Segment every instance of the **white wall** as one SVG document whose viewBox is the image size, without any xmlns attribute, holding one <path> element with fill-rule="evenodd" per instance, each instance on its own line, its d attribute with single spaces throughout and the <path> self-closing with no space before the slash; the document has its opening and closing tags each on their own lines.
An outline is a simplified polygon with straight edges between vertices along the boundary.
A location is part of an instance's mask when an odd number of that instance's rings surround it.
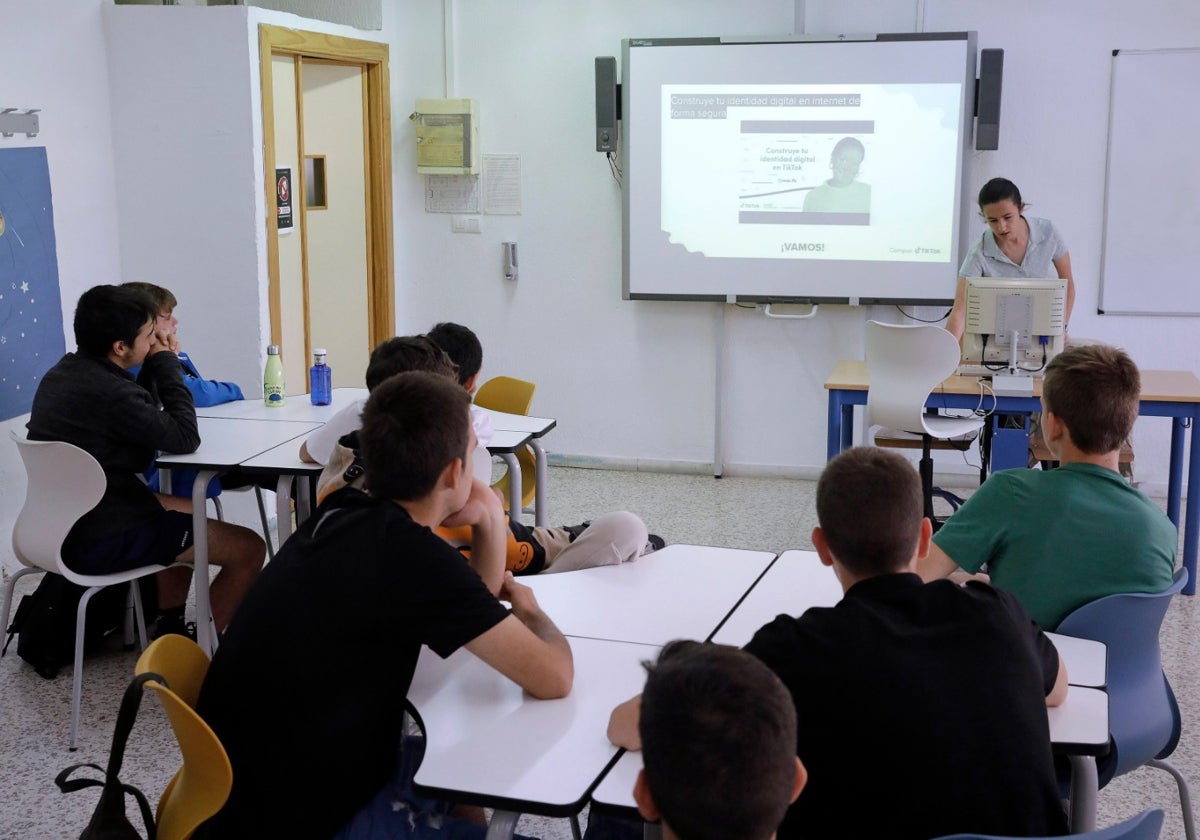
<svg viewBox="0 0 1200 840">
<path fill-rule="evenodd" d="M 51 5 L 38 0 L 5 0 L 0 15 L 0 107 L 41 108 L 39 136 L 0 138 L 0 149 L 45 145 L 50 169 L 61 295 L 64 309 L 64 332 L 68 349 L 74 346 L 71 324 L 75 302 L 81 292 L 93 284 L 119 282 L 120 274 L 109 91 L 98 0 L 65 0 Z M 8 441 L 9 429 L 24 429 L 26 415 L 0 424 L 0 566 L 13 566 L 10 554 L 11 527 L 25 494 L 25 474 L 14 446 Z"/>
<path fill-rule="evenodd" d="M 210 375 L 233 378 L 255 393 L 267 321 L 261 114 L 256 47 L 259 21 L 391 43 L 397 321 L 399 332 L 422 331 L 437 320 L 459 320 L 477 329 L 486 345 L 485 375 L 504 372 L 539 382 L 534 407 L 559 418 L 551 451 L 582 461 L 707 469 L 713 458 L 717 363 L 723 365 L 724 455 L 726 469 L 813 475 L 824 461 L 825 395 L 821 384 L 837 359 L 860 356 L 865 317 L 895 314 L 828 307 L 812 322 L 771 322 L 752 311 L 712 305 L 620 300 L 620 193 L 593 144 L 592 57 L 618 54 L 622 37 L 969 29 L 978 30 L 980 46 L 1006 49 L 1001 150 L 972 154 L 966 178 L 969 191 L 1001 173 L 1020 183 L 1035 214 L 1053 218 L 1069 242 L 1079 294 L 1071 332 L 1119 342 L 1145 367 L 1200 369 L 1194 319 L 1096 315 L 1111 49 L 1200 46 L 1200 8 L 1190 0 L 1059 0 L 1053 4 L 1021 0 L 999 5 L 978 0 L 678 0 L 648 4 L 627 0 L 531 0 L 503 5 L 477 0 L 395 0 L 385 6 L 383 31 L 368 33 L 259 9 L 110 8 L 107 45 L 99 0 L 4 0 L 0 54 L 5 106 L 41 107 L 42 135 L 0 139 L 0 148 L 45 144 L 49 153 L 66 332 L 77 295 L 94 283 L 157 277 L 179 293 L 186 341 Z M 483 151 L 522 156 L 524 213 L 517 217 L 484 216 L 481 235 L 452 235 L 447 215 L 426 214 L 407 116 L 417 98 L 448 93 L 481 101 Z M 1166 486 L 1167 421 L 1148 419 L 1136 430 L 1137 476 L 1153 492 Z M 13 448 L 0 445 L 0 563 L 7 563 L 8 535 L 24 486 Z M 521 280 L 502 280 L 500 241 L 520 242 Z M 178 203 L 170 175 L 184 170 L 193 176 Z M 169 43 L 151 28 L 149 15 L 162 15 Z M 172 74 L 174 89 L 150 74 L 156 67 Z M 190 28 L 189 12 L 204 15 L 204 29 Z M 452 33 L 448 55 L 442 50 L 446 17 Z M 122 100 L 114 110 L 109 75 Z M 1190 83 L 1180 82 L 1180 101 L 1191 95 Z"/>
<path fill-rule="evenodd" d="M 404 285 L 398 316 L 399 329 L 421 330 L 437 319 L 457 319 L 476 328 L 485 343 L 485 375 L 507 372 L 539 383 L 534 407 L 560 419 L 549 445 L 556 453 L 614 462 L 705 466 L 713 458 L 715 358 L 719 329 L 724 345 L 724 457 L 727 469 L 811 475 L 824 461 L 825 394 L 821 384 L 838 358 L 861 357 L 863 323 L 867 317 L 896 317 L 895 310 L 824 309 L 813 322 L 771 322 L 754 312 L 727 307 L 723 325 L 717 304 L 620 301 L 620 201 L 604 157 L 593 150 L 592 57 L 619 54 L 621 37 L 731 34 L 770 35 L 792 31 L 795 8 L 789 1 L 660 3 L 530 0 L 517 5 L 458 0 L 453 45 L 456 94 L 480 100 L 483 151 L 521 154 L 525 207 L 521 217 L 483 217 L 483 235 L 453 234 L 444 215 L 426 214 L 417 190 L 397 188 L 397 281 Z M 820 32 L 978 30 L 980 46 L 1006 49 L 1001 150 L 971 154 L 964 179 L 971 194 L 993 175 L 1006 175 L 1022 186 L 1034 214 L 1054 219 L 1070 246 L 1078 292 L 1072 334 L 1103 338 L 1126 347 L 1142 367 L 1198 369 L 1194 319 L 1096 316 L 1107 123 L 1109 65 L 1112 48 L 1200 46 L 1200 6 L 1185 0 L 1018 2 L 998 5 L 977 0 L 927 0 L 923 3 L 867 0 L 807 0 L 798 30 Z M 1146 418 L 1136 429 L 1137 477 L 1152 491 L 1165 489 L 1168 421 Z M 515 285 L 500 277 L 500 242 L 506 239 L 520 243 L 521 278 Z M 397 119 L 397 170 L 411 157 L 411 139 Z M 436 93 L 413 88 L 394 72 L 398 98 Z M 440 2 L 402 4 L 404 18 L 413 6 L 440 9 Z M 1190 95 L 1191 84 L 1181 81 L 1180 98 Z"/>
</svg>

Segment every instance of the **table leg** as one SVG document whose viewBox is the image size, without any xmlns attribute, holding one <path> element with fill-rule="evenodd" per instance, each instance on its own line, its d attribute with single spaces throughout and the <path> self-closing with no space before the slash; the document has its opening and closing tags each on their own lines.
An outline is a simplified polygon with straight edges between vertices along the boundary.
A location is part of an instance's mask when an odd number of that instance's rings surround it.
<svg viewBox="0 0 1200 840">
<path fill-rule="evenodd" d="M 276 495 L 277 521 L 277 544 L 281 547 L 292 533 L 291 494 L 292 476 L 286 475 L 280 475 L 277 480 Z"/>
<path fill-rule="evenodd" d="M 485 840 L 509 840 L 513 837 L 520 814 L 514 812 L 495 810 L 489 824 Z"/>
<path fill-rule="evenodd" d="M 853 413 L 853 405 L 843 405 L 842 392 L 836 389 L 830 389 L 828 399 L 827 422 L 827 460 L 831 460 L 845 448 L 849 446 L 846 432 L 852 435 Z"/>
<path fill-rule="evenodd" d="M 546 510 L 545 493 L 547 477 L 546 453 L 537 438 L 530 440 L 529 444 L 533 449 L 535 456 L 535 525 L 545 527 L 548 516 Z"/>
<path fill-rule="evenodd" d="M 211 480 L 218 472 L 211 470 L 204 470 L 199 472 L 192 486 L 194 567 L 193 584 L 195 590 L 197 641 L 201 648 L 211 655 L 215 652 L 217 645 L 215 629 L 212 625 L 209 583 L 206 495 L 206 490 Z"/>
<path fill-rule="evenodd" d="M 509 490 L 509 512 L 510 518 L 516 521 L 521 521 L 522 509 L 522 470 L 514 453 L 501 453 L 500 456 L 508 466 Z"/>
<path fill-rule="evenodd" d="M 1096 760 L 1091 756 L 1070 755 L 1069 758 L 1072 769 L 1069 826 L 1072 835 L 1093 831 L 1096 825 L 1096 810 L 1098 790 L 1098 782 Z"/>
<path fill-rule="evenodd" d="M 1167 508 L 1168 517 L 1178 530 L 1181 528 L 1180 511 L 1182 492 L 1184 435 L 1185 419 L 1176 417 L 1172 421 L 1169 456 L 1169 474 Z"/>
<path fill-rule="evenodd" d="M 1196 433 L 1200 420 L 1200 416 L 1193 416 L 1189 433 L 1189 441 L 1190 447 L 1188 477 L 1188 491 L 1184 521 L 1184 539 L 1183 564 L 1188 571 L 1189 579 L 1182 592 L 1187 595 L 1195 595 L 1197 580 L 1197 551 L 1200 544 L 1200 491 L 1200 449 L 1197 445 Z"/>
</svg>

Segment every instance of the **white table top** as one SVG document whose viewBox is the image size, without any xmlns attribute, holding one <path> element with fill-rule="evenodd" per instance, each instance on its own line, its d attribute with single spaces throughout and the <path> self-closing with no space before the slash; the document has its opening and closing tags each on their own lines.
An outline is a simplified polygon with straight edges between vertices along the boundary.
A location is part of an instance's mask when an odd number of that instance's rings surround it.
<svg viewBox="0 0 1200 840">
<path fill-rule="evenodd" d="M 300 447 L 295 438 L 293 438 L 240 463 L 239 470 L 250 472 L 289 474 L 293 475 L 318 474 L 323 470 L 323 465 L 305 461 L 298 456 Z"/>
<path fill-rule="evenodd" d="M 1109 736 L 1108 709 L 1108 695 L 1101 689 L 1072 686 L 1063 705 L 1047 709 L 1051 740 L 1057 752 L 1081 754 L 1095 754 L 1105 751 Z M 642 752 L 625 752 L 592 793 L 592 800 L 603 805 L 625 809 L 636 809 L 632 792 L 637 776 L 643 765 Z"/>
<path fill-rule="evenodd" d="M 232 467 L 287 442 L 297 440 L 322 424 L 317 422 L 266 423 L 249 419 L 220 419 L 208 417 L 197 417 L 202 442 L 196 452 L 187 454 L 160 454 L 155 461 L 159 467 L 189 467 L 195 469 L 220 469 Z"/>
<path fill-rule="evenodd" d="M 253 398 L 197 409 L 197 416 L 227 419 L 244 419 L 326 423 L 339 411 L 356 400 L 364 398 L 369 394 L 366 388 L 337 388 L 332 390 L 332 404 L 325 406 L 313 406 L 308 394 L 288 395 L 283 406 L 269 407 L 260 399 Z"/>
<path fill-rule="evenodd" d="M 463 648 L 444 661 L 428 649 L 423 649 L 408 696 L 427 734 L 427 751 L 414 781 L 426 794 L 510 810 L 556 815 L 575 814 L 583 805 L 589 789 L 619 751 L 606 738 L 606 725 L 612 708 L 640 691 L 646 677 L 640 662 L 657 657 L 657 647 L 573 637 L 570 641 L 574 659 L 575 676 L 572 692 L 565 699 L 539 701 Z"/>
<path fill-rule="evenodd" d="M 741 647 L 749 643 L 755 632 L 780 614 L 799 616 L 809 608 L 816 606 L 831 606 L 841 601 L 843 590 L 831 568 L 822 565 L 815 551 L 788 550 L 781 554 L 766 574 L 713 636 L 713 642 Z"/>
<path fill-rule="evenodd" d="M 487 445 L 487 450 L 492 453 L 514 453 L 529 441 L 532 436 L 528 431 L 494 430 L 492 438 Z"/>
<path fill-rule="evenodd" d="M 552 418 L 547 418 L 513 414 L 475 406 L 475 408 L 486 413 L 490 417 L 492 428 L 498 431 L 521 431 L 530 433 L 535 438 L 541 437 L 556 426 L 556 420 Z"/>
<path fill-rule="evenodd" d="M 1067 669 L 1068 683 L 1073 686 L 1103 688 L 1107 687 L 1107 646 L 1101 642 L 1048 632 L 1044 634 L 1053 642 Z"/>
<path fill-rule="evenodd" d="M 772 553 L 705 546 L 672 545 L 630 563 L 581 570 L 560 574 L 544 574 L 521 578 L 521 582 L 533 589 L 540 605 L 565 635 L 662 646 L 673 639 L 705 640 L 774 559 Z"/>
</svg>

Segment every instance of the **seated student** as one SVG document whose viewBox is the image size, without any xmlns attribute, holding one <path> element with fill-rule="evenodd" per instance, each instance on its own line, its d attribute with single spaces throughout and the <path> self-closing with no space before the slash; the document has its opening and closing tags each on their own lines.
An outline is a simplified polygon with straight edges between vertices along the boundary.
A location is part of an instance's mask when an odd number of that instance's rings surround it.
<svg viewBox="0 0 1200 840">
<path fill-rule="evenodd" d="M 62 440 L 92 453 L 105 471 L 108 483 L 99 505 L 76 522 L 62 548 L 65 563 L 83 574 L 102 574 L 156 563 L 189 562 L 193 554 L 191 501 L 153 493 L 139 475 L 151 465 L 157 450 L 176 453 L 194 452 L 200 442 L 192 396 L 185 385 L 170 333 L 155 329 L 157 310 L 151 300 L 140 291 L 116 286 L 96 286 L 81 295 L 73 318 L 78 351 L 66 355 L 45 374 L 35 395 L 28 427 L 31 440 Z M 211 586 L 212 614 L 219 632 L 225 627 L 262 564 L 265 553 L 264 541 L 246 528 L 208 520 L 208 562 L 222 568 Z M 156 632 L 185 632 L 184 607 L 191 576 L 190 568 L 176 567 L 158 574 L 159 620 Z M 136 381 L 129 371 L 140 368 Z"/>
<path fill-rule="evenodd" d="M 1045 706 L 1060 704 L 1067 694 L 1066 674 L 1054 647 L 1011 594 L 982 583 L 923 582 L 914 570 L 928 549 L 931 525 L 923 516 L 921 485 L 916 471 L 900 454 L 861 446 L 830 460 L 817 485 L 818 526 L 811 537 L 821 562 L 832 568 L 846 594 L 835 607 L 809 609 L 797 619 L 783 614 L 759 630 L 745 648 L 778 675 L 792 694 L 798 721 L 797 751 L 809 773 L 808 784 L 779 827 L 779 838 L 855 837 L 918 840 L 964 832 L 1013 836 L 1053 836 L 1067 832 L 1066 819 L 1058 795 Z"/>
<path fill-rule="evenodd" d="M 1052 630 L 1075 608 L 1103 596 L 1125 592 L 1158 592 L 1171 585 L 1178 540 L 1176 529 L 1153 501 L 1127 483 L 1118 472 L 1119 454 L 1137 416 L 1140 391 L 1140 372 L 1126 353 L 1108 345 L 1069 347 L 1048 363 L 1043 384 L 1042 431 L 1047 444 L 1062 466 L 1051 470 L 1010 469 L 992 475 L 940 529 L 928 556 L 918 566 L 926 581 L 950 575 L 960 567 L 972 574 L 986 569 L 993 583 L 1013 592 L 1037 622 Z"/>
<path fill-rule="evenodd" d="M 128 282 L 121 285 L 145 293 L 155 305 L 157 311 L 156 330 L 164 332 L 173 338 L 172 349 L 179 359 L 184 381 L 192 395 L 195 407 L 208 407 L 245 399 L 237 383 L 203 379 L 188 354 L 181 349 L 177 336 L 178 321 L 173 313 L 178 304 L 176 298 L 169 289 L 147 282 Z M 171 495 L 190 499 L 196 470 L 171 470 Z M 206 493 L 208 498 L 214 498 L 220 494 L 222 487 L 221 477 L 215 477 L 210 483 Z M 147 482 L 154 491 L 159 491 L 159 471 L 152 467 L 146 474 Z M 140 370 L 134 367 L 129 372 L 136 377 Z"/>
<path fill-rule="evenodd" d="M 604 545 L 606 556 L 597 561 L 585 560 L 580 545 L 575 546 L 569 557 L 558 557 L 555 571 L 564 571 L 598 565 L 608 565 L 650 553 L 665 546 L 665 540 L 655 534 L 649 534 L 643 521 L 631 512 L 622 511 L 602 515 L 578 526 L 554 529 L 540 528 L 529 529 L 517 521 L 513 528 L 523 530 L 522 540 L 527 542 L 530 537 L 547 552 L 549 565 L 568 543 L 575 541 L 581 532 L 589 535 L 587 543 L 594 551 Z M 443 322 L 435 325 L 427 334 L 449 357 L 457 367 L 458 382 L 472 395 L 476 393 L 483 356 L 482 346 L 476 334 L 467 327 L 452 322 Z M 481 445 L 476 452 L 476 477 L 490 483 L 492 458 L 485 448 L 493 433 L 489 413 L 473 405 L 472 421 Z"/>
<path fill-rule="evenodd" d="M 647 821 L 661 820 L 665 840 L 769 840 L 805 784 L 806 772 L 793 747 L 796 742 L 796 714 L 789 693 L 778 677 L 755 657 L 728 646 L 676 640 L 662 649 L 655 664 L 646 663 L 648 675 L 642 695 L 614 709 L 608 735 L 614 743 L 636 744 L 643 752 L 644 769 L 639 772 L 633 793 L 640 812 Z M 588 840 L 600 834 L 592 824 L 608 822 L 593 815 L 588 827 Z"/>
<path fill-rule="evenodd" d="M 221 642 L 201 688 L 197 709 L 224 744 L 234 770 L 231 798 L 195 837 L 407 837 L 450 836 L 442 814 L 415 810 L 399 770 L 412 770 L 418 762 L 399 759 L 406 697 L 423 644 L 445 658 L 462 646 L 540 699 L 568 695 L 573 679 L 572 650 L 531 593 L 504 571 L 504 513 L 491 489 L 473 479 L 467 465 L 474 445 L 466 394 L 449 379 L 422 371 L 396 375 L 375 389 L 363 409 L 359 442 L 370 468 L 371 496 L 349 486 L 328 497 L 263 571 Z M 429 530 L 443 523 L 468 525 L 474 533 L 471 563 Z M 512 602 L 511 614 L 497 598 Z"/>
<path fill-rule="evenodd" d="M 510 517 L 506 556 L 508 569 L 518 575 L 535 574 L 542 571 L 567 571 L 601 565 L 614 565 L 635 559 L 650 547 L 644 524 L 631 512 L 612 512 L 579 526 L 541 527 L 531 528 Z M 357 402 L 340 411 L 323 427 L 312 432 L 301 447 L 301 458 L 326 465 L 318 484 L 318 499 L 346 483 L 362 483 L 363 463 L 357 460 L 352 438 L 345 447 L 342 442 L 357 429 L 361 405 Z M 424 370 L 455 379 L 453 362 L 426 336 L 393 338 L 382 343 L 373 351 L 366 375 L 367 389 L 372 390 L 392 375 L 408 370 Z M 437 533 L 469 554 L 470 534 L 463 528 L 441 527 Z"/>
</svg>

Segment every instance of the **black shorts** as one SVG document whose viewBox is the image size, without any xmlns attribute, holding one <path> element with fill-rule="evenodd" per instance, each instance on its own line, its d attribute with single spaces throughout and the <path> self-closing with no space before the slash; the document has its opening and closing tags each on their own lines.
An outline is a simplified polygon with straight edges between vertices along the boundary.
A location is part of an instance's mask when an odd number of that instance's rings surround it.
<svg viewBox="0 0 1200 840">
<path fill-rule="evenodd" d="M 155 564 L 166 566 L 174 562 L 176 557 L 193 545 L 193 518 L 191 514 L 164 509 L 157 519 L 122 532 L 81 545 L 69 536 L 62 548 L 64 562 L 72 570 L 82 574 L 108 574 Z"/>
</svg>

